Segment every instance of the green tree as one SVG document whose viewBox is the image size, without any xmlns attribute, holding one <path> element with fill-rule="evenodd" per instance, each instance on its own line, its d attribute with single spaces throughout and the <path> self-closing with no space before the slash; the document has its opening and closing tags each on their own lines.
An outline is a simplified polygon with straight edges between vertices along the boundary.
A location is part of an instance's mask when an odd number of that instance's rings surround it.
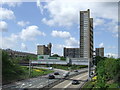
<svg viewBox="0 0 120 90">
<path fill-rule="evenodd" d="M 96 56 L 94 60 L 93 61 L 94 65 L 98 66 L 96 65 L 98 64 L 100 60 L 104 60 L 106 58 L 104 57 Z"/>
<path fill-rule="evenodd" d="M 13 59 L 9 58 L 8 54 L 7 53 L 7 52 L 2 50 L 2 79 L 3 83 L 6 83 L 11 81 L 12 80 L 17 79 L 15 78 L 20 78 L 20 75 L 23 74 L 24 74 L 24 72 L 18 64 L 18 63 L 15 58 Z"/>
<path fill-rule="evenodd" d="M 55 54 L 50 57 L 61 57 L 57 54 Z"/>
<path fill-rule="evenodd" d="M 108 58 L 103 58 L 105 59 L 101 59 L 97 64 L 96 71 L 97 77 L 97 81 L 96 86 L 102 88 L 112 87 L 110 86 L 113 84 L 108 84 L 107 82 L 111 81 L 115 81 L 112 83 L 119 83 L 120 81 L 120 59 Z"/>
<path fill-rule="evenodd" d="M 66 61 L 65 60 L 67 59 L 62 56 L 60 58 L 60 60 Z"/>
<path fill-rule="evenodd" d="M 29 60 L 37 60 L 37 56 L 29 55 L 28 54 L 26 59 Z"/>
<path fill-rule="evenodd" d="M 105 74 L 104 61 L 102 60 L 101 59 L 97 65 L 96 71 L 97 75 L 97 87 L 101 88 L 104 87 L 105 87 L 105 77 L 104 79 Z"/>
</svg>

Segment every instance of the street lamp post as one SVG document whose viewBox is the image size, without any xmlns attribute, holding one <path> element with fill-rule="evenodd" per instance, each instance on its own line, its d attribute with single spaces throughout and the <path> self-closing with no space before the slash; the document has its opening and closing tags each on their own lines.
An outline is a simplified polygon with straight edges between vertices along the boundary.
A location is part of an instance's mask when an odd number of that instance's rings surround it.
<svg viewBox="0 0 120 90">
<path fill-rule="evenodd" d="M 47 59 L 47 63 L 49 70 L 50 68 L 49 61 Z M 48 88 L 49 86 L 49 77 L 48 79 Z"/>
<path fill-rule="evenodd" d="M 91 78 L 90 74 L 91 70 L 91 59 L 88 59 L 88 80 L 92 79 Z"/>
<path fill-rule="evenodd" d="M 31 74 L 31 60 L 29 60 L 29 78 Z"/>
</svg>

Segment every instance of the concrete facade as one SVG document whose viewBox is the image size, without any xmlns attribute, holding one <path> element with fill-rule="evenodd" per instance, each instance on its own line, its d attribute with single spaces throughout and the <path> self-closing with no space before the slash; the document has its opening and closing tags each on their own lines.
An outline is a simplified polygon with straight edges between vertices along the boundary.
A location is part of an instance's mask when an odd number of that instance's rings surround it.
<svg viewBox="0 0 120 90">
<path fill-rule="evenodd" d="M 80 58 L 88 58 L 92 59 L 93 57 L 93 18 L 90 18 L 90 10 L 89 9 L 86 11 L 80 11 Z"/>
<path fill-rule="evenodd" d="M 79 58 L 79 54 L 80 50 L 79 48 L 65 48 L 64 46 L 64 57 L 75 58 Z"/>
<path fill-rule="evenodd" d="M 30 55 L 36 58 L 38 56 L 35 54 L 25 52 L 15 51 L 11 49 L 5 49 L 7 50 L 3 50 L 7 52 L 10 57 L 19 57 L 24 58 L 29 55 Z"/>
<path fill-rule="evenodd" d="M 51 57 L 51 50 L 52 44 L 50 42 L 47 46 L 47 47 L 44 45 L 38 45 L 37 48 L 37 55 L 50 55 Z"/>
<path fill-rule="evenodd" d="M 51 57 L 48 55 L 37 55 L 37 59 L 40 60 L 54 60 L 55 59 L 60 60 L 60 57 Z"/>
<path fill-rule="evenodd" d="M 102 48 L 96 48 L 95 52 L 97 57 L 98 56 L 104 57 L 104 47 L 100 47 Z"/>
</svg>

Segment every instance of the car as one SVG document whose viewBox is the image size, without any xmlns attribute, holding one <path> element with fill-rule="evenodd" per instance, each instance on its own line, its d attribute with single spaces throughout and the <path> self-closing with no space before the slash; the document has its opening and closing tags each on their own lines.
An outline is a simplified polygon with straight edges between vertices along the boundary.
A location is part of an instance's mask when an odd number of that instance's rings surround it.
<svg viewBox="0 0 120 90">
<path fill-rule="evenodd" d="M 94 71 L 92 71 L 91 74 L 92 76 L 94 73 Z"/>
<path fill-rule="evenodd" d="M 59 72 L 55 72 L 54 75 L 59 75 Z"/>
<path fill-rule="evenodd" d="M 68 76 L 70 73 L 71 72 L 67 72 Z"/>
<path fill-rule="evenodd" d="M 79 84 L 79 81 L 77 80 L 73 80 L 72 83 L 74 85 Z"/>
<path fill-rule="evenodd" d="M 50 79 L 55 79 L 55 76 L 50 74 L 48 77 Z"/>
<path fill-rule="evenodd" d="M 68 74 L 63 74 L 64 79 L 65 78 L 69 76 Z"/>
<path fill-rule="evenodd" d="M 49 67 L 49 70 L 53 70 L 53 67 Z"/>
<path fill-rule="evenodd" d="M 65 78 L 69 76 L 69 72 L 64 74 L 63 73 L 64 78 Z"/>
<path fill-rule="evenodd" d="M 78 70 L 74 70 L 74 72 L 78 72 Z"/>
</svg>

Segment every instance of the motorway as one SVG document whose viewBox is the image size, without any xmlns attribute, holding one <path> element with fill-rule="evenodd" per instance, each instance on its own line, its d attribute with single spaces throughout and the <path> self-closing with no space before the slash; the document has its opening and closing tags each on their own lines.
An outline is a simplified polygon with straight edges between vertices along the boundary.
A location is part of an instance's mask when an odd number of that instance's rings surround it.
<svg viewBox="0 0 120 90">
<path fill-rule="evenodd" d="M 17 82 L 5 85 L 4 84 L 2 88 L 6 89 L 10 90 L 8 89 L 19 88 L 41 88 L 57 80 L 62 78 L 63 76 L 62 77 L 63 74 L 69 72 L 67 71 L 58 69 L 54 69 L 55 73 L 56 71 L 60 73 L 61 74 L 56 76 L 55 75 L 56 79 L 48 79 L 48 75 L 41 76 L 34 78 L 27 79 L 25 80 L 17 81 Z M 51 74 L 53 74 L 52 72 Z"/>
<path fill-rule="evenodd" d="M 70 88 L 75 90 L 76 89 L 80 88 L 83 83 L 87 80 L 88 74 L 89 73 L 82 73 L 78 75 L 66 80 L 61 83 L 60 83 L 57 85 L 56 85 L 49 90 L 56 90 L 54 89 L 59 88 L 59 90 L 66 90 L 70 89 Z M 72 80 L 79 80 L 80 84 L 74 85 L 72 85 Z"/>
<path fill-rule="evenodd" d="M 55 79 L 48 79 L 48 75 L 41 76 L 34 78 L 32 78 L 20 81 L 10 84 L 5 85 L 4 84 L 2 88 L 8 90 L 15 88 L 43 88 L 45 86 L 49 85 L 49 84 L 61 79 L 62 77 L 63 79 L 63 74 L 69 72 L 64 70 L 58 69 L 54 69 L 55 72 L 59 72 L 60 74 L 61 75 L 57 75 L 56 74 Z M 81 72 L 87 70 L 87 68 L 85 69 L 85 68 L 78 71 Z M 77 72 L 72 71 L 71 73 L 70 71 L 70 75 L 77 73 Z M 65 82 L 71 82 L 69 80 Z"/>
</svg>

